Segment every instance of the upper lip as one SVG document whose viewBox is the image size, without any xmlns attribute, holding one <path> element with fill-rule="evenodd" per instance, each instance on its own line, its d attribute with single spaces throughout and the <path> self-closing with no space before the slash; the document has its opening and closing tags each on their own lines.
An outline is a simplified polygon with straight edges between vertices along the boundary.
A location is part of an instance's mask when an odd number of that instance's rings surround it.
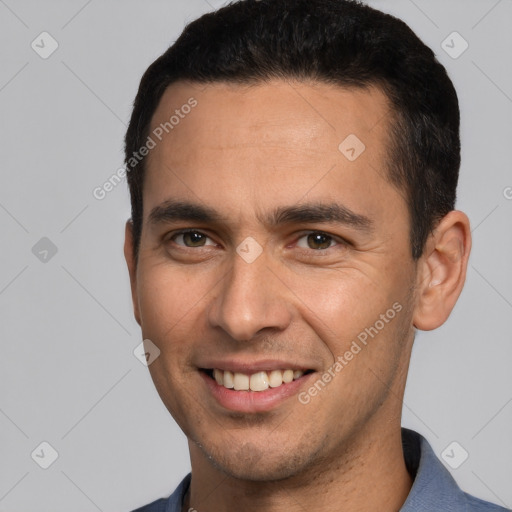
<svg viewBox="0 0 512 512">
<path fill-rule="evenodd" d="M 288 369 L 305 371 L 314 369 L 310 365 L 306 364 L 273 359 L 247 360 L 240 360 L 230 359 L 222 360 L 210 360 L 198 365 L 199 368 L 208 370 L 217 369 L 234 373 L 240 373 L 251 374 L 261 371 L 284 370 Z"/>
</svg>

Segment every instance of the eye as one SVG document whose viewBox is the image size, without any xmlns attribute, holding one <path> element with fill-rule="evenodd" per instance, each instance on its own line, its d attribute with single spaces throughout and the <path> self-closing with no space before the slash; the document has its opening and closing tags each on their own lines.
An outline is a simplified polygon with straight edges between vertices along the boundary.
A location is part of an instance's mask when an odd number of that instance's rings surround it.
<svg viewBox="0 0 512 512">
<path fill-rule="evenodd" d="M 312 232 L 299 238 L 297 246 L 301 248 L 317 250 L 324 250 L 329 248 L 339 243 L 332 236 L 322 232 Z"/>
<path fill-rule="evenodd" d="M 198 231 L 190 230 L 188 231 L 184 231 L 174 234 L 170 239 L 178 245 L 190 248 L 203 247 L 209 245 L 216 245 L 208 236 Z"/>
</svg>

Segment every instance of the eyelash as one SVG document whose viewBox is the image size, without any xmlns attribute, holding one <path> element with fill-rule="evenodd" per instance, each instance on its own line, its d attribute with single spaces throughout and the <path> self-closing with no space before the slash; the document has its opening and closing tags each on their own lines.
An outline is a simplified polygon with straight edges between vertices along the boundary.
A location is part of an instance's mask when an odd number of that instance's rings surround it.
<svg viewBox="0 0 512 512">
<path fill-rule="evenodd" d="M 313 234 L 318 235 L 322 235 L 327 237 L 331 239 L 331 242 L 333 242 L 336 244 L 325 249 L 315 249 L 300 247 L 299 248 L 300 251 L 311 253 L 317 253 L 326 252 L 327 250 L 340 245 L 345 246 L 350 245 L 347 241 L 326 232 L 317 230 L 311 230 L 302 232 L 295 242 L 296 243 L 303 238 Z M 176 243 L 175 240 L 178 236 L 185 235 L 189 233 L 199 234 L 211 240 L 211 238 L 200 230 L 186 229 L 174 233 L 167 239 Z M 188 247 L 184 245 L 175 244 L 185 249 L 194 249 L 194 247 Z M 202 248 L 205 246 L 199 246 L 196 248 Z"/>
<path fill-rule="evenodd" d="M 199 234 L 206 237 L 207 238 L 211 239 L 209 236 L 204 233 L 198 230 L 190 229 L 186 229 L 188 230 L 182 230 L 174 233 L 170 236 L 168 238 L 169 241 L 173 241 L 174 242 L 176 237 L 190 233 L 197 234 Z M 178 244 L 176 244 L 187 249 L 193 249 L 193 247 L 182 246 Z"/>
</svg>

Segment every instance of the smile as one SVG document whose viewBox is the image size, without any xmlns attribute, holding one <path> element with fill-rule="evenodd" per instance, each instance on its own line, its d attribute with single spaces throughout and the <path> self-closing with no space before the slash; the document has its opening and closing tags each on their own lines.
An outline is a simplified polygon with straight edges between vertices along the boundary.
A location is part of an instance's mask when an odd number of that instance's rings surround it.
<svg viewBox="0 0 512 512">
<path fill-rule="evenodd" d="M 207 400 L 212 399 L 225 410 L 241 413 L 260 413 L 274 410 L 284 405 L 286 401 L 297 395 L 317 373 L 307 361 L 288 362 L 274 359 L 244 360 L 225 359 L 214 361 L 203 361 L 197 368 L 205 387 Z"/>
<path fill-rule="evenodd" d="M 208 375 L 216 381 L 218 385 L 228 389 L 232 389 L 236 391 L 252 391 L 259 392 L 264 391 L 270 388 L 277 388 L 298 379 L 311 371 L 294 370 L 290 369 L 266 371 L 260 371 L 249 374 L 236 372 L 226 371 L 219 369 L 205 370 Z"/>
</svg>

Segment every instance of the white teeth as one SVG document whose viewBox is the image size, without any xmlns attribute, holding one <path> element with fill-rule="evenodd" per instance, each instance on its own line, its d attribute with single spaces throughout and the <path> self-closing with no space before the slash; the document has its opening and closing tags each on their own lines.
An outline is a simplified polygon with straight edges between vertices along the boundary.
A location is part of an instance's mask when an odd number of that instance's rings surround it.
<svg viewBox="0 0 512 512">
<path fill-rule="evenodd" d="M 229 371 L 225 371 L 223 377 L 223 384 L 226 388 L 230 389 L 234 388 L 234 377 L 233 373 Z"/>
<path fill-rule="evenodd" d="M 293 381 L 293 370 L 285 370 L 283 373 L 283 382 L 288 383 Z"/>
<path fill-rule="evenodd" d="M 215 369 L 214 372 L 214 377 L 218 385 L 223 385 L 223 373 L 221 370 Z"/>
<path fill-rule="evenodd" d="M 234 375 L 234 389 L 237 390 L 249 390 L 250 386 L 249 385 L 250 380 L 249 376 L 244 374 L 235 372 Z"/>
<path fill-rule="evenodd" d="M 269 378 L 266 371 L 261 371 L 250 376 L 250 389 L 253 391 L 263 391 L 269 388 Z"/>
<path fill-rule="evenodd" d="M 279 370 L 274 370 L 270 372 L 269 377 L 269 386 L 273 388 L 280 386 L 283 382 L 282 376 L 282 372 Z"/>
<path fill-rule="evenodd" d="M 288 369 L 284 370 L 261 371 L 250 375 L 236 372 L 226 371 L 218 369 L 213 369 L 213 376 L 217 384 L 229 389 L 234 389 L 238 391 L 263 391 L 269 388 L 276 388 L 284 384 L 289 383 L 303 376 L 305 371 Z"/>
</svg>

